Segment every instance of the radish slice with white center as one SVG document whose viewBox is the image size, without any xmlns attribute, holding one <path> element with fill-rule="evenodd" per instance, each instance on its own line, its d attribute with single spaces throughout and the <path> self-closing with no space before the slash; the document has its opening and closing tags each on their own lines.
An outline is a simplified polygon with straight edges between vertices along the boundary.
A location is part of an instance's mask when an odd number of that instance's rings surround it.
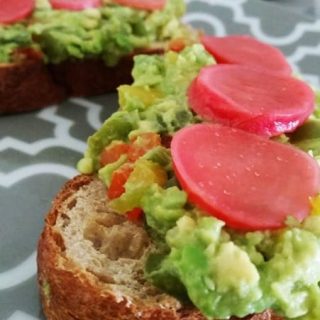
<svg viewBox="0 0 320 320">
<path fill-rule="evenodd" d="M 30 15 L 33 11 L 35 6 L 35 1 L 33 0 L 0 0 L 0 24 L 10 24 L 24 19 Z"/>
<path fill-rule="evenodd" d="M 270 71 L 278 72 L 285 75 L 289 75 L 293 72 L 283 53 L 278 49 L 249 36 L 239 35 L 235 35 L 223 37 L 208 36 L 202 36 L 202 42 L 206 49 L 208 51 L 212 54 L 218 63 L 247 65 L 253 67 Z"/>
<path fill-rule="evenodd" d="M 51 0 L 51 4 L 54 9 L 63 9 L 73 11 L 79 11 L 92 8 L 97 8 L 101 6 L 101 0 Z"/>
<path fill-rule="evenodd" d="M 286 219 L 290 215 L 301 221 L 309 215 L 310 209 L 310 198 L 316 195 L 320 189 L 320 168 L 316 161 L 307 154 L 291 146 L 272 141 L 257 135 L 240 130 L 217 124 L 199 124 L 184 128 L 174 135 L 171 145 L 171 149 L 175 173 L 183 189 L 188 193 L 189 201 L 210 214 L 224 221 L 228 227 L 244 230 L 259 230 L 274 229 L 284 227 Z"/>
<path fill-rule="evenodd" d="M 255 133 L 267 136 L 275 136 L 285 132 L 290 132 L 303 123 L 313 111 L 315 107 L 315 98 L 313 90 L 304 82 L 292 77 L 277 74 L 254 69 L 245 66 L 235 65 L 217 65 L 203 68 L 198 76 L 192 84 L 189 90 L 189 103 L 192 109 L 199 115 L 206 120 L 215 121 Z"/>
</svg>

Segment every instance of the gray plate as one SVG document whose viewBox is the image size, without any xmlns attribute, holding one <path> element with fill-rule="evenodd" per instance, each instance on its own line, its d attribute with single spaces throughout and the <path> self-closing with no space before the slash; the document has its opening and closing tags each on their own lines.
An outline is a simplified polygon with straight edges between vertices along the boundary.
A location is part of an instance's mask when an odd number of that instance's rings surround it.
<svg viewBox="0 0 320 320">
<path fill-rule="evenodd" d="M 21 320 L 43 319 L 38 299 L 35 275 L 36 271 L 35 254 L 36 243 L 42 229 L 44 216 L 50 206 L 50 202 L 64 181 L 76 174 L 75 165 L 85 148 L 85 141 L 117 107 L 117 96 L 113 94 L 89 99 L 73 99 L 59 106 L 53 106 L 37 112 L 13 116 L 0 117 L 0 320 Z M 283 50 L 297 73 L 302 74 L 308 82 L 320 88 L 320 21 L 314 21 L 285 10 L 276 5 L 250 0 L 188 0 L 188 12 L 185 21 L 203 29 L 208 33 L 223 35 L 234 33 L 250 34 Z"/>
</svg>

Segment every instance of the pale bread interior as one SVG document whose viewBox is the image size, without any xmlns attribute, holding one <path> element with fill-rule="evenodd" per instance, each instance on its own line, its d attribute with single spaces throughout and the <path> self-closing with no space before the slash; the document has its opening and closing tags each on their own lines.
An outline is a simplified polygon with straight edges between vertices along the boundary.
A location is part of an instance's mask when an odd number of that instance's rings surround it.
<svg viewBox="0 0 320 320">
<path fill-rule="evenodd" d="M 124 297 L 130 302 L 142 302 L 150 306 L 154 304 L 158 307 L 180 309 L 181 305 L 179 301 L 157 289 L 144 278 L 144 267 L 147 256 L 154 247 L 148 235 L 142 225 L 135 224 L 129 221 L 124 217 L 112 212 L 108 206 L 105 186 L 98 180 L 93 180 L 91 183 L 82 187 L 70 197 L 62 203 L 54 229 L 63 237 L 66 258 L 75 262 L 82 271 L 93 274 L 99 280 L 99 285 L 108 292 L 112 291 L 120 302 Z"/>
</svg>

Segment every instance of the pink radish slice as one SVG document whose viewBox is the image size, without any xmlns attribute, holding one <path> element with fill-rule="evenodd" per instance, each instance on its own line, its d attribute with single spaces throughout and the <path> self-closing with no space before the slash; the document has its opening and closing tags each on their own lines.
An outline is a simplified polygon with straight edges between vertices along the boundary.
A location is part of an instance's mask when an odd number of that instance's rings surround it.
<svg viewBox="0 0 320 320">
<path fill-rule="evenodd" d="M 204 36 L 202 38 L 202 42 L 206 49 L 208 51 L 212 54 L 218 63 L 247 65 L 253 67 L 270 71 L 278 72 L 284 75 L 289 75 L 293 72 L 291 68 L 282 52 L 278 49 L 269 45 L 259 41 L 253 37 L 240 35 L 235 35 L 226 37 Z"/>
<path fill-rule="evenodd" d="M 198 124 L 181 130 L 173 137 L 171 148 L 175 173 L 182 187 L 188 194 L 190 201 L 206 212 L 226 222 L 227 226 L 237 229 L 246 230 L 259 230 L 274 229 L 284 227 L 286 218 L 290 215 L 301 221 L 308 216 L 310 209 L 310 198 L 316 195 L 320 189 L 320 170 L 316 161 L 307 154 L 291 146 L 272 141 L 257 135 L 240 130 L 217 124 Z"/>
<path fill-rule="evenodd" d="M 0 0 L 0 24 L 10 24 L 24 19 L 30 15 L 33 12 L 35 4 L 34 0 Z"/>
<path fill-rule="evenodd" d="M 298 126 L 304 122 L 313 111 L 315 106 L 314 99 L 315 101 L 314 93 L 308 85 L 297 79 L 268 72 L 252 69 L 249 67 L 237 65 L 217 65 L 204 68 L 192 84 L 189 90 L 189 103 L 191 107 L 198 115 L 207 120 L 216 121 L 251 132 L 267 136 L 275 136 L 285 132 L 291 132 Z"/>
<path fill-rule="evenodd" d="M 51 0 L 51 4 L 54 9 L 63 9 L 73 11 L 80 11 L 86 9 L 93 8 L 97 8 L 101 6 L 101 0 Z"/>
<path fill-rule="evenodd" d="M 121 5 L 131 7 L 136 9 L 147 10 L 160 10 L 164 8 L 166 4 L 166 0 L 115 0 L 115 2 Z"/>
</svg>

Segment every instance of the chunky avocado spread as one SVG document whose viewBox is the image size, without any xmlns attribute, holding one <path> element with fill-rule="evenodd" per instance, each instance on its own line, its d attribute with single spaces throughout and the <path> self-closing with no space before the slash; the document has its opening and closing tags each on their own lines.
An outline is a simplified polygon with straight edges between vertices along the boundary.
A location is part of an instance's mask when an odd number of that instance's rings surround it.
<svg viewBox="0 0 320 320">
<path fill-rule="evenodd" d="M 290 142 L 294 144 L 303 150 L 312 154 L 316 159 L 320 159 L 320 138 L 319 140 L 320 134 L 320 91 L 316 91 L 316 107 L 315 111 L 313 115 L 306 123 L 293 133 L 290 136 Z"/>
<path fill-rule="evenodd" d="M 115 65 L 122 56 L 140 48 L 147 48 L 176 38 L 191 39 L 189 30 L 179 20 L 186 10 L 183 0 L 168 0 L 165 9 L 151 12 L 143 10 L 138 10 L 114 4 L 107 3 L 98 9 L 89 9 L 81 11 L 56 10 L 52 9 L 48 0 L 38 0 L 36 8 L 31 18 L 24 24 L 9 26 L 5 28 L 0 26 L 0 62 L 9 62 L 15 49 L 25 46 L 37 44 L 45 55 L 47 62 L 58 63 L 68 59 L 103 58 L 107 65 Z M 17 36 L 18 30 L 22 31 Z"/>
<path fill-rule="evenodd" d="M 33 45 L 31 34 L 27 31 L 26 27 L 20 24 L 16 24 L 13 26 L 0 26 L 0 63 L 10 63 L 12 59 L 12 53 L 18 49 L 32 47 Z"/>
<path fill-rule="evenodd" d="M 146 226 L 159 249 L 149 256 L 145 272 L 146 277 L 160 288 L 182 299 L 189 299 L 207 318 L 220 319 L 227 319 L 233 316 L 243 317 L 270 308 L 287 319 L 311 320 L 320 319 L 320 202 L 318 197 L 312 200 L 312 212 L 306 220 L 300 223 L 289 217 L 286 228 L 275 231 L 251 232 L 241 233 L 227 228 L 223 222 L 202 212 L 196 207 L 188 203 L 186 193 L 180 188 L 173 173 L 170 152 L 163 143 L 148 150 L 134 162 L 128 163 L 128 158 L 124 155 L 108 164 L 101 164 L 101 154 L 105 148 L 111 144 L 114 149 L 125 145 L 129 148 L 143 146 L 143 139 L 138 140 L 141 133 L 146 132 L 159 135 L 165 140 L 182 127 L 200 121 L 189 110 L 186 94 L 188 87 L 201 68 L 214 63 L 212 58 L 201 45 L 193 45 L 180 53 L 168 52 L 164 57 L 150 56 L 139 56 L 135 58 L 134 77 L 134 85 L 119 87 L 120 110 L 107 119 L 101 129 L 89 138 L 87 150 L 83 159 L 79 162 L 78 167 L 82 173 L 98 173 L 100 178 L 109 186 L 112 173 L 130 164 L 131 173 L 125 185 L 122 194 L 110 201 L 110 207 L 123 214 L 135 208 L 140 208 L 144 211 Z M 316 115 L 311 124 L 307 123 L 299 131 L 282 141 L 295 143 L 303 149 L 319 155 L 319 141 L 312 132 L 320 127 Z"/>
</svg>

